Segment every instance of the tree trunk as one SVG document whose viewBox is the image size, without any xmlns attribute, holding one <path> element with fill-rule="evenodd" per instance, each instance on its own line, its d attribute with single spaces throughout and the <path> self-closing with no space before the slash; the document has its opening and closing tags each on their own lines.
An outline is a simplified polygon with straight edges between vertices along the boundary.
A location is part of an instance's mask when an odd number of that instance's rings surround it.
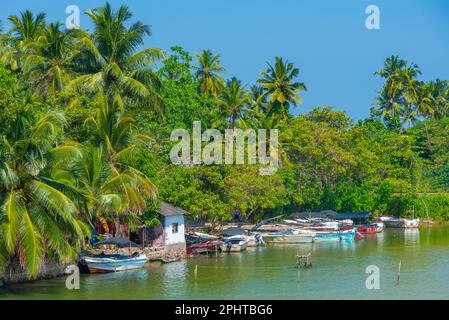
<svg viewBox="0 0 449 320">
<path fill-rule="evenodd" d="M 427 143 L 430 150 L 431 145 L 430 142 L 430 138 L 428 130 L 427 121 L 426 119 L 425 122 L 425 127 L 427 139 Z"/>
<path fill-rule="evenodd" d="M 258 210 L 260 206 L 258 203 L 247 215 L 246 217 L 246 221 L 250 220 L 249 219 L 252 215 L 252 214 Z"/>
</svg>

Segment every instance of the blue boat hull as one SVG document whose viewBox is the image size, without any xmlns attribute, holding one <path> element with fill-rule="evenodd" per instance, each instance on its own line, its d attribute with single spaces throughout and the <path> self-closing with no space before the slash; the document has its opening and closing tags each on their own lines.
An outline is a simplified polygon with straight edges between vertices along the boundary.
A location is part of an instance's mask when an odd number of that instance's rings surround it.
<svg viewBox="0 0 449 320">
<path fill-rule="evenodd" d="M 332 241 L 347 240 L 351 240 L 355 239 L 356 232 L 346 232 L 342 233 L 338 232 L 329 232 L 327 233 L 317 233 L 315 237 L 316 242 L 317 241 Z"/>
</svg>

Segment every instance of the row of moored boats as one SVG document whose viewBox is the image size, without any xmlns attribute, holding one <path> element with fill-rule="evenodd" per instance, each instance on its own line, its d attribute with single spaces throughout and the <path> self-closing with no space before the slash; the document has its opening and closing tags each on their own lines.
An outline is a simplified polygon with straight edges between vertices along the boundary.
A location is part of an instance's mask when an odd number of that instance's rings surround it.
<svg viewBox="0 0 449 320">
<path fill-rule="evenodd" d="M 224 230 L 221 235 L 211 235 L 197 232 L 187 236 L 187 254 L 193 254 L 225 252 L 237 252 L 246 250 L 249 247 L 254 247 L 269 244 L 289 244 L 308 243 L 326 241 L 345 241 L 365 238 L 368 235 L 375 235 L 384 231 L 385 227 L 398 228 L 417 228 L 419 225 L 419 219 L 411 219 L 387 217 L 382 217 L 377 221 L 369 224 L 359 225 L 354 225 L 353 221 L 348 219 L 340 221 L 320 218 L 283 220 L 281 223 L 270 225 L 265 225 L 263 229 L 253 229 L 247 230 L 239 228 L 231 228 Z"/>
</svg>

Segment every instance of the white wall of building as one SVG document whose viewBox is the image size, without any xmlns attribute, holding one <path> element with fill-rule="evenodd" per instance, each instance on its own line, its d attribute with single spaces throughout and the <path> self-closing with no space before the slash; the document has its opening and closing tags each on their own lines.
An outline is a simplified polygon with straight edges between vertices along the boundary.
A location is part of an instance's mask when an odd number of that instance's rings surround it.
<svg viewBox="0 0 449 320">
<path fill-rule="evenodd" d="M 165 240 L 165 244 L 168 245 L 181 243 L 185 243 L 185 231 L 184 216 L 182 215 L 178 215 L 174 216 L 171 216 L 165 217 L 164 228 Z M 172 232 L 172 227 L 173 223 L 178 223 L 178 230 L 177 234 Z"/>
</svg>

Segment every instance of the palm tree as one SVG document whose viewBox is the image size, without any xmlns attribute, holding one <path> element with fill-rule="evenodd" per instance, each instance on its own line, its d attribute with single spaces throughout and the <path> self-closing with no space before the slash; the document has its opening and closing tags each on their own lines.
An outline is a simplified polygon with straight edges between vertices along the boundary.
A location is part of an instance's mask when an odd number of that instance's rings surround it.
<svg viewBox="0 0 449 320">
<path fill-rule="evenodd" d="M 237 119 L 243 119 L 242 110 L 249 104 L 251 100 L 249 95 L 242 86 L 240 81 L 235 77 L 234 77 L 229 80 L 228 79 L 225 89 L 220 92 L 220 99 L 218 100 L 218 104 L 223 107 L 224 111 L 226 115 L 230 120 L 230 128 L 235 128 L 235 124 Z"/>
<path fill-rule="evenodd" d="M 163 50 L 155 48 L 147 48 L 137 52 L 136 49 L 143 44 L 144 37 L 151 34 L 149 27 L 141 22 L 135 22 L 128 27 L 127 24 L 133 15 L 127 6 L 121 6 L 117 11 L 113 11 L 109 3 L 102 7 L 86 12 L 94 24 L 94 30 L 92 34 L 80 31 L 78 36 L 81 42 L 82 48 L 75 60 L 77 70 L 81 75 L 73 81 L 72 86 L 80 88 L 89 93 L 105 93 L 110 101 L 113 101 L 116 106 L 123 111 L 126 98 L 132 103 L 140 103 L 149 105 L 155 109 L 159 109 L 164 105 L 157 90 L 160 86 L 160 81 L 150 68 L 156 61 L 164 56 Z"/>
<path fill-rule="evenodd" d="M 202 93 L 207 93 L 212 95 L 217 96 L 220 90 L 223 88 L 224 80 L 220 75 L 226 71 L 220 64 L 220 54 L 214 54 L 209 50 L 203 50 L 201 54 L 197 53 L 196 56 L 199 66 L 193 67 L 196 71 L 195 75 L 199 79 L 200 83 L 200 89 Z"/>
<path fill-rule="evenodd" d="M 44 30 L 42 35 L 37 39 L 36 44 L 37 48 L 35 54 L 31 53 L 26 57 L 23 68 L 25 76 L 38 93 L 44 95 L 55 94 L 65 87 L 69 80 L 71 75 L 72 61 L 74 49 L 72 45 L 72 37 L 66 32 L 60 31 L 61 23 L 50 23 Z"/>
<path fill-rule="evenodd" d="M 134 118 L 121 112 L 117 112 L 107 101 L 108 100 L 104 97 L 98 100 L 99 105 L 94 115 L 89 116 L 86 120 L 86 124 L 91 124 L 94 128 L 97 140 L 96 143 L 99 148 L 102 148 L 105 160 L 108 164 L 115 183 L 119 183 L 123 195 L 127 200 L 126 210 L 138 213 L 142 213 L 146 206 L 145 199 L 154 200 L 157 194 L 156 188 L 149 178 L 128 163 L 134 152 L 140 147 L 146 147 L 151 139 L 149 136 L 137 131 Z"/>
<path fill-rule="evenodd" d="M 250 108 L 253 109 L 257 109 L 263 112 L 263 113 L 267 113 L 268 112 L 267 103 L 267 96 L 260 98 L 263 95 L 264 91 L 263 87 L 259 85 L 256 84 L 251 86 L 250 90 L 251 102 Z"/>
<path fill-rule="evenodd" d="M 76 185 L 78 189 L 83 191 L 86 201 L 82 202 L 79 206 L 80 215 L 93 226 L 99 221 L 103 220 L 135 224 L 138 218 L 138 213 L 142 212 L 145 207 L 146 194 L 141 184 L 133 175 L 126 171 L 122 172 L 118 169 L 110 165 L 107 161 L 107 157 L 102 146 L 97 147 L 92 145 L 78 145 L 74 146 L 79 150 L 80 157 L 74 157 L 61 176 L 65 176 L 72 184 Z"/>
<path fill-rule="evenodd" d="M 268 69 L 260 73 L 262 78 L 257 81 L 262 87 L 264 90 L 263 94 L 259 96 L 258 101 L 259 102 L 268 97 L 269 99 L 267 107 L 269 112 L 274 111 L 284 116 L 288 113 L 290 105 L 291 104 L 295 107 L 297 106 L 297 102 L 302 103 L 302 99 L 298 96 L 301 90 L 306 91 L 306 87 L 304 83 L 299 82 L 295 82 L 295 80 L 299 74 L 299 69 L 294 67 L 293 63 L 286 61 L 279 57 L 276 57 L 274 66 L 268 63 Z"/>
<path fill-rule="evenodd" d="M 434 100 L 432 94 L 432 84 L 423 82 L 417 82 L 417 92 L 416 111 L 417 115 L 425 118 L 424 121 L 428 146 L 430 147 L 430 138 L 428 130 L 427 122 L 426 120 L 433 118 L 435 111 L 433 107 Z"/>
<path fill-rule="evenodd" d="M 27 114 L 22 114 L 17 117 L 15 125 L 10 130 L 4 141 L 0 158 L 0 257 L 7 265 L 18 259 L 30 277 L 35 277 L 39 271 L 45 256 L 50 255 L 59 260 L 74 259 L 81 246 L 88 231 L 86 225 L 78 219 L 76 206 L 73 199 L 82 199 L 82 195 L 77 189 L 58 178 L 58 167 L 67 159 L 73 157 L 75 150 L 67 147 L 54 147 L 58 136 L 65 121 L 64 117 L 59 113 L 51 112 L 44 115 L 36 121 L 31 120 Z"/>
<path fill-rule="evenodd" d="M 445 81 L 438 79 L 429 83 L 430 88 L 429 88 L 432 99 L 432 103 L 434 111 L 434 117 L 437 119 L 441 119 L 449 116 L 449 81 Z"/>
<path fill-rule="evenodd" d="M 39 13 L 35 18 L 31 11 L 27 10 L 25 12 L 21 12 L 19 17 L 14 15 L 7 18 L 13 24 L 13 28 L 10 31 L 15 40 L 27 41 L 36 39 L 42 32 L 45 27 L 45 13 Z"/>
<path fill-rule="evenodd" d="M 419 112 L 416 108 L 418 100 L 419 99 L 417 90 L 418 86 L 417 81 L 415 80 L 417 76 L 421 74 L 421 72 L 416 64 L 413 63 L 408 66 L 400 73 L 402 80 L 402 87 L 404 106 L 404 111 L 402 127 L 400 133 L 403 131 L 405 122 L 409 123 L 409 126 L 413 122 L 413 118 L 417 116 Z"/>
<path fill-rule="evenodd" d="M 385 60 L 384 64 L 384 68 L 374 74 L 375 76 L 379 76 L 387 80 L 386 81 L 380 93 L 380 97 L 376 99 L 379 101 L 376 104 L 381 106 L 383 110 L 384 114 L 388 114 L 394 117 L 401 113 L 402 105 L 401 97 L 402 81 L 400 74 L 405 68 L 407 66 L 407 62 L 401 59 L 397 56 L 391 56 Z"/>
<path fill-rule="evenodd" d="M 5 46 L 0 51 L 0 57 L 1 61 L 8 65 L 13 70 L 20 70 L 26 56 L 32 48 L 30 48 L 31 44 L 41 35 L 46 25 L 44 12 L 34 16 L 32 12 L 28 10 L 20 13 L 20 17 L 14 15 L 7 18 L 12 23 L 13 27 L 8 31 L 8 35 L 4 38 Z"/>
<path fill-rule="evenodd" d="M 406 60 L 399 59 L 399 56 L 391 56 L 385 60 L 384 68 L 378 72 L 375 73 L 375 76 L 380 76 L 386 80 L 384 85 L 380 93 L 377 104 L 380 105 L 383 110 L 384 114 L 388 114 L 394 117 L 398 116 L 402 118 L 401 123 L 401 128 L 399 133 L 402 133 L 404 129 L 405 123 L 411 123 L 413 118 L 417 116 L 417 112 L 414 107 L 418 99 L 416 77 L 421 74 L 421 72 L 416 64 L 412 63 L 408 64 Z"/>
</svg>

